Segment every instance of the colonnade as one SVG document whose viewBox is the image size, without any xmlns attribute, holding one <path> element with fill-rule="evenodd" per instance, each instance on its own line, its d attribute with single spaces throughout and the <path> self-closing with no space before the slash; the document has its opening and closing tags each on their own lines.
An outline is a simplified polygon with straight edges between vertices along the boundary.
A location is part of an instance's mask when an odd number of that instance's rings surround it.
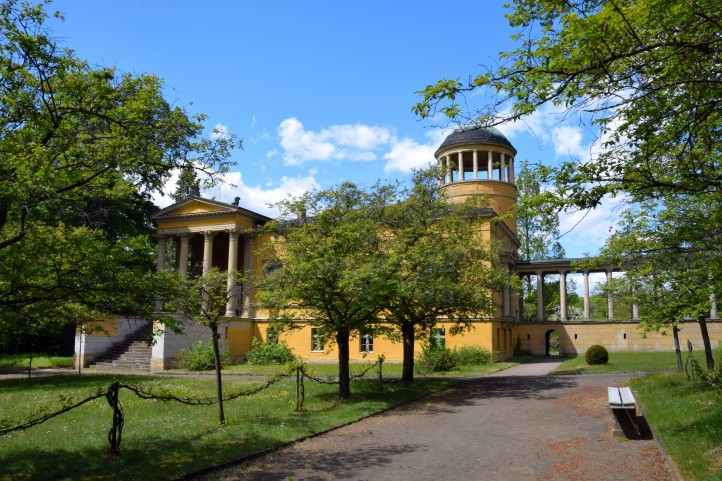
<svg viewBox="0 0 722 481">
<path fill-rule="evenodd" d="M 567 293 L 567 275 L 577 271 L 562 269 L 557 270 L 539 270 L 531 272 L 523 272 L 519 273 L 520 277 L 531 275 L 536 275 L 537 279 L 536 292 L 536 320 L 540 322 L 545 321 L 543 284 L 544 286 L 544 276 L 550 274 L 559 274 L 560 314 L 560 322 L 568 321 Z M 589 279 L 590 274 L 596 272 L 605 272 L 608 286 L 612 283 L 612 269 L 602 271 L 581 271 L 583 278 L 583 319 L 587 321 L 591 320 L 590 284 Z M 607 292 L 607 320 L 614 320 L 614 299 L 611 292 Z M 633 302 L 632 307 L 632 320 L 639 320 L 639 308 L 637 304 Z M 520 302 L 524 301 L 520 295 Z M 520 314 L 523 310 L 520 306 Z"/>
<path fill-rule="evenodd" d="M 226 230 L 228 237 L 227 278 L 227 290 L 232 293 L 226 306 L 225 316 L 234 318 L 238 313 L 238 298 L 236 282 L 238 259 L 238 246 L 241 233 L 235 230 Z M 157 271 L 164 271 L 167 267 L 167 240 L 174 238 L 179 238 L 177 270 L 181 274 L 187 277 L 189 257 L 191 233 L 181 233 L 176 235 L 158 235 Z M 242 235 L 243 247 L 243 264 L 245 281 L 242 287 L 242 297 L 243 303 L 241 315 L 247 317 L 252 316 L 252 267 L 253 261 L 250 234 Z M 222 231 L 202 231 L 203 241 L 202 273 L 206 274 L 212 268 L 213 260 L 213 245 L 214 237 Z M 162 307 L 157 303 L 156 307 L 159 311 Z"/>
<path fill-rule="evenodd" d="M 514 156 L 503 152 L 488 150 L 472 150 L 456 150 L 446 153 L 438 159 L 445 170 L 445 183 L 449 183 L 468 180 L 497 180 L 503 182 L 514 183 Z M 466 175 L 465 162 L 469 160 L 465 158 L 465 153 L 471 153 L 472 177 L 468 179 Z M 482 179 L 479 172 L 486 171 L 486 178 Z M 499 177 L 495 179 L 494 174 L 495 170 L 499 172 Z M 456 158 L 456 166 L 452 168 L 452 160 Z M 494 153 L 498 156 L 495 162 Z M 485 165 L 486 163 L 486 169 L 479 168 Z"/>
</svg>

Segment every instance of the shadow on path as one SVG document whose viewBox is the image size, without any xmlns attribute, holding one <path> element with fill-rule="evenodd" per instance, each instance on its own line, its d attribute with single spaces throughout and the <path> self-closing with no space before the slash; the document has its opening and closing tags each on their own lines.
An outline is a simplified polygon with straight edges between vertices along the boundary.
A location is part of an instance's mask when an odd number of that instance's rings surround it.
<svg viewBox="0 0 722 481">
<path fill-rule="evenodd" d="M 277 481 L 296 478 L 292 477 L 301 471 L 312 469 L 313 474 L 301 476 L 304 481 L 320 481 L 330 479 L 342 479 L 353 478 L 354 474 L 367 468 L 379 468 L 393 463 L 396 456 L 412 452 L 424 447 L 417 444 L 405 444 L 387 445 L 372 447 L 359 447 L 349 450 L 342 447 L 338 449 L 328 449 L 312 451 L 306 450 L 289 450 L 284 453 L 283 463 L 262 463 L 244 471 L 241 477 L 234 477 L 230 479 L 242 479 L 246 481 Z"/>
</svg>

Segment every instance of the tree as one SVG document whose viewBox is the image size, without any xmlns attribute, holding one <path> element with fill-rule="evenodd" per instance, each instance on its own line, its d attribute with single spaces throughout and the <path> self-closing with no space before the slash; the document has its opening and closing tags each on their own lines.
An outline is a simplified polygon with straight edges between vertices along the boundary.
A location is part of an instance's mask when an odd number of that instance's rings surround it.
<svg viewBox="0 0 722 481">
<path fill-rule="evenodd" d="M 204 133 L 203 116 L 192 116 L 164 100 L 161 81 L 153 75 L 120 74 L 113 68 L 95 68 L 55 42 L 47 28 L 48 14 L 43 6 L 16 0 L 0 2 L 0 184 L 0 325 L 8 329 L 10 324 L 59 318 L 71 321 L 78 305 L 90 312 L 127 314 L 148 311 L 164 277 L 153 274 L 153 246 L 147 236 L 152 228 L 150 194 L 160 191 L 175 169 L 192 167 L 208 174 L 209 183 L 229 167 L 227 158 L 236 141 L 228 137 L 212 138 Z"/>
<path fill-rule="evenodd" d="M 173 300 L 168 301 L 174 311 L 173 306 L 187 318 L 209 329 L 211 333 L 211 342 L 213 347 L 216 383 L 216 390 L 218 406 L 219 424 L 225 424 L 225 418 L 223 400 L 222 375 L 222 364 L 220 352 L 220 337 L 219 328 L 225 314 L 226 306 L 233 295 L 233 291 L 227 288 L 227 274 L 213 269 L 197 278 L 179 278 L 179 288 Z M 240 276 L 236 282 L 242 282 Z"/>
<path fill-rule="evenodd" d="M 176 203 L 192 196 L 200 196 L 200 182 L 198 179 L 194 169 L 189 167 L 185 167 L 181 169 L 175 192 L 171 195 Z"/>
<path fill-rule="evenodd" d="M 553 258 L 561 258 L 565 256 L 564 249 L 558 241 L 559 235 L 559 217 L 557 211 L 549 208 L 548 200 L 548 196 L 541 188 L 542 170 L 536 170 L 529 167 L 527 161 L 522 161 L 521 166 L 516 182 L 518 194 L 517 211 L 517 230 L 519 234 L 521 260 L 528 261 Z"/>
<path fill-rule="evenodd" d="M 492 267 L 492 253 L 480 240 L 480 225 L 474 217 L 474 205 L 452 206 L 446 202 L 441 191 L 439 179 L 434 170 L 415 172 L 412 188 L 404 194 L 398 203 L 386 209 L 381 230 L 386 238 L 381 248 L 386 257 L 389 287 L 387 306 L 378 320 L 380 328 L 391 325 L 396 327 L 403 343 L 403 382 L 412 382 L 414 374 L 414 345 L 417 337 L 426 335 L 440 319 L 455 322 L 458 331 L 468 326 L 472 321 L 492 314 L 493 305 L 492 290 L 503 286 L 508 279 L 499 271 Z"/>
<path fill-rule="evenodd" d="M 607 196 L 621 194 L 646 211 L 645 225 L 631 226 L 628 234 L 610 242 L 609 249 L 615 257 L 623 257 L 629 278 L 644 284 L 638 288 L 640 299 L 661 299 L 666 287 L 686 288 L 693 279 L 707 295 L 669 291 L 674 298 L 669 308 L 653 309 L 672 322 L 703 310 L 701 300 L 719 288 L 720 207 L 722 200 L 722 116 L 719 109 L 722 96 L 722 4 L 715 0 L 576 0 L 561 2 L 534 0 L 515 0 L 508 19 L 515 32 L 516 48 L 501 54 L 501 64 L 486 69 L 464 84 L 456 80 L 442 80 L 422 90 L 422 99 L 413 109 L 424 118 L 440 110 L 451 118 L 470 117 L 487 126 L 521 119 L 544 106 L 551 106 L 599 129 L 597 146 L 588 158 L 568 161 L 548 172 L 556 187 L 555 197 L 558 208 L 594 208 Z M 495 99 L 472 111 L 463 112 L 457 99 L 468 92 L 487 89 L 500 93 Z M 657 280 L 642 281 L 642 274 L 655 275 Z M 660 326 L 659 320 L 647 319 L 650 326 Z M 645 241 L 641 234 L 649 235 L 652 242 Z M 692 276 L 697 266 L 704 270 Z"/>
<path fill-rule="evenodd" d="M 624 212 L 619 230 L 608 240 L 601 253 L 602 262 L 624 265 L 626 269 L 624 279 L 616 280 L 610 288 L 616 297 L 626 299 L 639 305 L 641 321 L 647 329 L 661 329 L 671 326 L 675 328 L 681 320 L 699 320 L 709 367 L 713 367 L 713 357 L 705 320 L 709 313 L 710 295 L 722 291 L 722 266 L 719 260 L 722 256 L 722 235 L 718 235 L 700 242 L 697 238 L 697 229 L 704 229 L 710 221 L 722 226 L 722 202 L 712 197 L 701 203 L 699 196 L 690 196 L 683 200 L 678 196 L 669 196 L 663 204 L 650 200 Z M 716 246 L 704 245 L 716 241 Z"/>
<path fill-rule="evenodd" d="M 275 323 L 284 329 L 299 326 L 299 321 L 317 328 L 322 338 L 334 340 L 338 350 L 339 374 L 339 396 L 343 399 L 350 397 L 349 338 L 366 331 L 383 308 L 389 287 L 387 265 L 380 250 L 379 222 L 381 213 L 388 204 L 387 192 L 382 190 L 369 193 L 350 183 L 344 183 L 337 187 L 308 194 L 280 204 L 284 221 L 269 224 L 270 231 L 283 238 L 283 255 L 272 261 L 277 268 L 270 272 L 261 284 L 262 302 L 274 312 Z"/>
</svg>

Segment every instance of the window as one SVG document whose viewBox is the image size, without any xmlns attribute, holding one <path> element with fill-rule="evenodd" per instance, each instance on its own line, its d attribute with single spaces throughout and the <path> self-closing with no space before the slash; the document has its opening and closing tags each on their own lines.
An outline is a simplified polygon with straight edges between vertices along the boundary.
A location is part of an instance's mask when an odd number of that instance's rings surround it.
<svg viewBox="0 0 722 481">
<path fill-rule="evenodd" d="M 445 349 L 445 328 L 433 328 L 431 331 L 430 342 L 432 347 L 436 349 Z"/>
<path fill-rule="evenodd" d="M 574 339 L 577 340 L 578 338 L 578 336 L 575 332 L 574 337 Z"/>
<path fill-rule="evenodd" d="M 319 328 L 311 328 L 311 352 L 320 352 L 324 351 L 324 346 L 325 340 Z"/>
<path fill-rule="evenodd" d="M 370 334 L 363 334 L 360 338 L 360 352 L 365 353 L 373 353 L 373 336 Z"/>
</svg>

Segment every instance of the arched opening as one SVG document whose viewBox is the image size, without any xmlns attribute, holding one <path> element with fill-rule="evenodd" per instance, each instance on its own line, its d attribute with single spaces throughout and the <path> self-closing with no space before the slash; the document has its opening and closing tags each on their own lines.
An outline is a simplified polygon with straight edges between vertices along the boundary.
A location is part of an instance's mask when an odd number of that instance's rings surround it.
<svg viewBox="0 0 722 481">
<path fill-rule="evenodd" d="M 548 357 L 556 357 L 560 355 L 560 336 L 558 331 L 554 329 L 549 329 L 545 334 L 545 355 Z"/>
</svg>

